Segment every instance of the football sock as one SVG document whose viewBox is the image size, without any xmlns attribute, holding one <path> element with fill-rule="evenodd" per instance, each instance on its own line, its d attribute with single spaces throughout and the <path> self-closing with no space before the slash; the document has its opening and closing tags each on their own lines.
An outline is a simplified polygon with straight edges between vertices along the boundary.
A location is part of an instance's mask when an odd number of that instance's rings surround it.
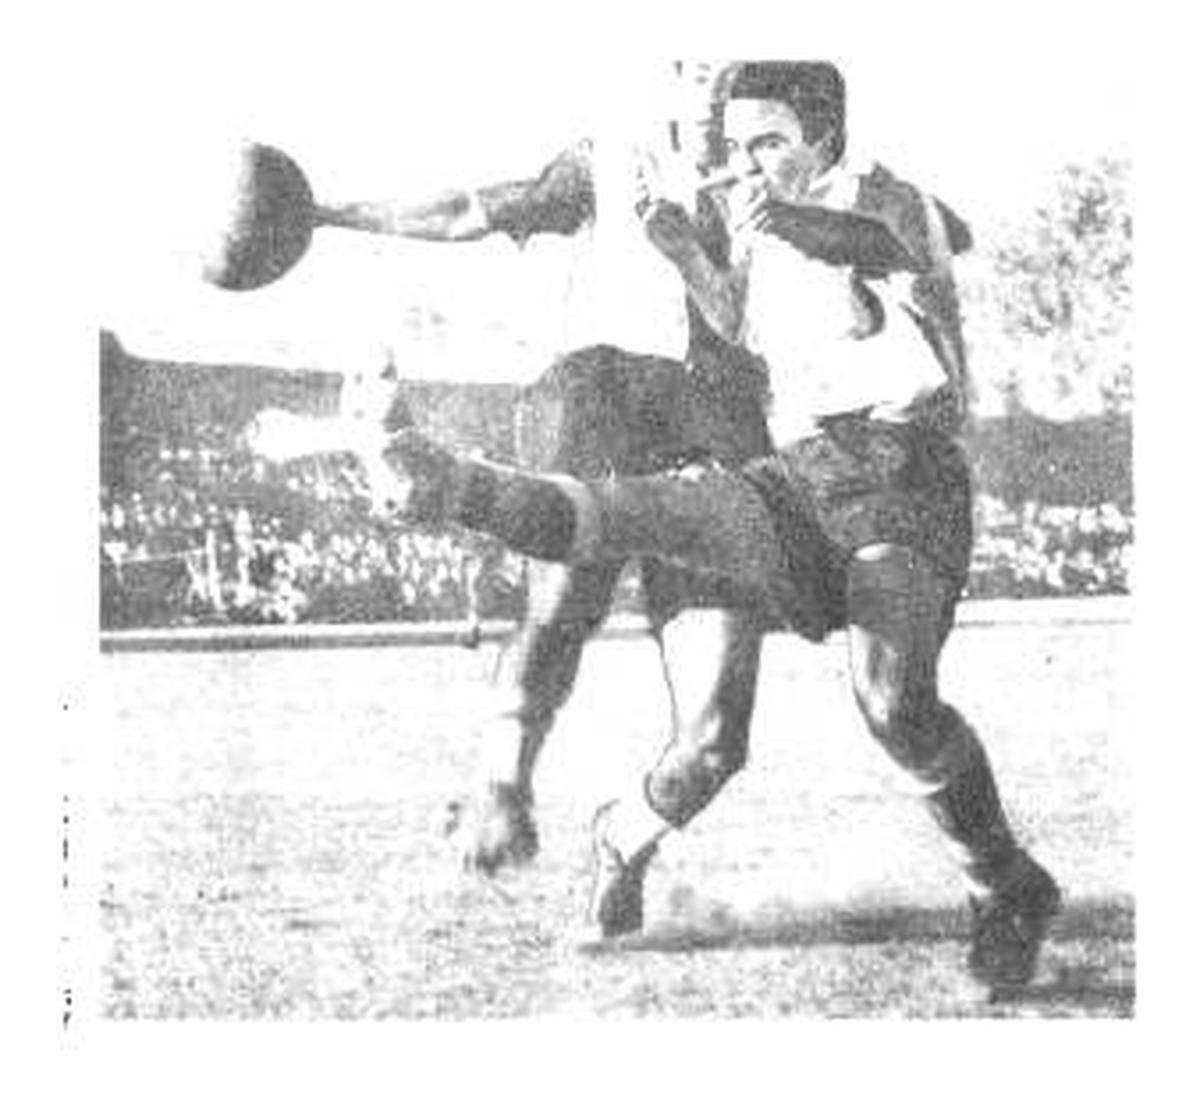
<svg viewBox="0 0 1200 1093">
<path fill-rule="evenodd" d="M 627 862 L 639 854 L 655 846 L 672 829 L 672 825 L 654 810 L 646 798 L 643 788 L 636 792 L 620 798 L 608 814 L 603 831 L 604 840 Z"/>
<path fill-rule="evenodd" d="M 451 519 L 465 527 L 492 535 L 520 554 L 545 561 L 560 562 L 573 557 L 578 528 L 577 505 L 570 490 L 557 480 L 508 470 L 477 461 L 463 463 Z"/>
<path fill-rule="evenodd" d="M 990 763 L 981 744 L 964 722 L 963 729 L 971 735 L 973 746 L 966 749 L 966 760 L 941 787 L 926 796 L 927 806 L 936 823 L 949 838 L 961 856 L 968 881 L 974 887 L 992 889 L 1002 880 L 1018 850 L 1018 845 L 1006 818 Z"/>
</svg>

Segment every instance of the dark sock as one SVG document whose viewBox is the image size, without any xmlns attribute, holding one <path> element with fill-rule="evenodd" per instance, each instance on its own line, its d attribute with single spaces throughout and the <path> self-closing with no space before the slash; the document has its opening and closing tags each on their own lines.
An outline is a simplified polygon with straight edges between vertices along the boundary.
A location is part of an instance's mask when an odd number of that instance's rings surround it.
<svg viewBox="0 0 1200 1093">
<path fill-rule="evenodd" d="M 518 472 L 509 472 L 479 463 L 468 463 L 464 469 L 452 515 L 453 520 L 466 528 L 492 535 L 520 554 L 545 561 L 558 562 L 569 558 L 575 537 L 576 519 L 574 506 L 565 491 L 553 482 Z"/>
<path fill-rule="evenodd" d="M 1004 813 L 991 767 L 985 753 L 979 748 L 972 762 L 958 773 L 948 784 L 927 798 L 929 808 L 935 820 L 948 837 L 961 847 L 967 855 L 967 872 L 972 878 L 988 886 L 1004 873 L 1018 848 Z"/>
</svg>

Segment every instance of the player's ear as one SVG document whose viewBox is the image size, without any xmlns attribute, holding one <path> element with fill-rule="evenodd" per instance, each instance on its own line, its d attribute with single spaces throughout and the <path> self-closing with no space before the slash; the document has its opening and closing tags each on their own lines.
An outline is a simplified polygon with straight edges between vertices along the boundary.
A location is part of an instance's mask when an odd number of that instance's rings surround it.
<svg viewBox="0 0 1200 1093">
<path fill-rule="evenodd" d="M 816 142 L 816 146 L 821 160 L 826 166 L 831 166 L 841 158 L 844 139 L 843 133 L 837 125 L 830 125 Z"/>
</svg>

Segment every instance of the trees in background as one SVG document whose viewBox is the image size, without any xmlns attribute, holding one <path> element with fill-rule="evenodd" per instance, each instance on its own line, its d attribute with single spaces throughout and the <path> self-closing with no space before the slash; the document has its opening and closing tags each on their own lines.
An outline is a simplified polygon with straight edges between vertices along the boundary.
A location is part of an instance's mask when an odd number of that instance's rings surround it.
<svg viewBox="0 0 1200 1093">
<path fill-rule="evenodd" d="M 1104 157 L 1090 164 L 1069 166 L 1059 174 L 1054 191 L 1029 217 L 996 233 L 964 273 L 964 302 L 979 404 L 986 411 L 1031 412 L 1057 418 L 1130 412 L 1132 404 L 1132 340 L 1133 240 L 1130 161 Z"/>
</svg>

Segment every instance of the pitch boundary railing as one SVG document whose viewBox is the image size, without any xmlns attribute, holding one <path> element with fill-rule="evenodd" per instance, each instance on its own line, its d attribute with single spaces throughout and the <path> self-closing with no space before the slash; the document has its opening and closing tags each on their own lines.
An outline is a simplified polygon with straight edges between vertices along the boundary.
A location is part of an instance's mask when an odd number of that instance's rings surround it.
<svg viewBox="0 0 1200 1093">
<path fill-rule="evenodd" d="M 510 622 L 485 622 L 476 629 L 462 622 L 426 623 L 320 624 L 158 628 L 100 631 L 99 649 L 106 653 L 165 651 L 193 651 L 202 652 L 268 649 L 305 649 L 395 646 L 471 646 L 503 640 L 514 629 Z M 1132 622 L 1134 611 L 1132 596 L 1068 599 L 964 601 L 959 610 L 959 627 L 1020 626 L 1124 625 Z M 612 617 L 598 635 L 602 638 L 628 638 L 647 634 L 646 620 L 633 614 Z"/>
</svg>

